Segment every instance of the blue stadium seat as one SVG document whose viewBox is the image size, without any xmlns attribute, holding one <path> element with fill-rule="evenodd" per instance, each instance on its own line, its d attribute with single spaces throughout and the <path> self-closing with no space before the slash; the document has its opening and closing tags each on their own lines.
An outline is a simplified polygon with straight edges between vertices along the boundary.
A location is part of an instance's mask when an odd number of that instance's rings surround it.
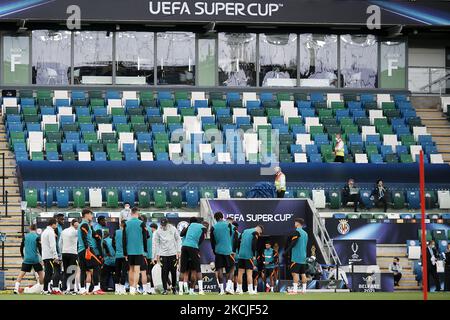
<svg viewBox="0 0 450 320">
<path fill-rule="evenodd" d="M 125 160 L 128 161 L 138 161 L 138 157 L 136 152 L 132 151 L 134 152 L 125 152 Z"/>
<path fill-rule="evenodd" d="M 260 108 L 261 106 L 261 104 L 259 100 L 248 100 L 246 103 L 246 105 L 247 109 Z"/>
<path fill-rule="evenodd" d="M 157 91 L 157 96 L 158 100 L 168 100 L 172 99 L 172 93 L 169 91 L 159 91 L 158 93 Z"/>
<path fill-rule="evenodd" d="M 14 145 L 14 150 L 16 153 L 19 152 L 26 152 L 27 150 L 26 144 L 25 143 L 21 143 L 17 142 Z"/>
<path fill-rule="evenodd" d="M 406 154 L 410 153 L 408 151 L 408 147 L 403 145 L 397 145 L 396 147 L 396 151 L 399 156 L 402 154 Z"/>
<path fill-rule="evenodd" d="M 333 218 L 338 219 L 344 219 L 346 218 L 346 214 L 344 213 L 334 213 L 333 216 Z"/>
<path fill-rule="evenodd" d="M 104 217 L 106 218 L 110 217 L 110 216 L 109 212 L 95 212 L 95 217 L 96 219 L 100 217 Z"/>
<path fill-rule="evenodd" d="M 300 153 L 304 152 L 302 151 L 302 147 L 301 145 L 291 144 L 290 148 L 291 152 L 291 154 Z"/>
<path fill-rule="evenodd" d="M 216 110 L 216 114 L 217 118 L 222 117 L 226 117 L 231 115 L 231 109 L 229 108 L 221 108 Z"/>
<path fill-rule="evenodd" d="M 238 92 L 227 92 L 226 97 L 226 99 L 228 102 L 238 100 L 242 99 L 240 97 L 240 93 Z"/>
<path fill-rule="evenodd" d="M 299 111 L 300 114 L 303 118 L 308 117 L 315 117 L 315 110 L 313 109 L 300 108 Z"/>
<path fill-rule="evenodd" d="M 76 152 L 85 151 L 89 151 L 89 146 L 87 144 L 83 143 L 77 143 L 75 146 Z"/>
<path fill-rule="evenodd" d="M 85 99 L 86 97 L 85 92 L 83 91 L 72 91 L 71 94 L 71 98 L 74 99 Z"/>
<path fill-rule="evenodd" d="M 132 143 L 124 143 L 122 147 L 124 153 L 131 153 L 135 152 L 135 145 Z"/>
<path fill-rule="evenodd" d="M 197 189 L 193 189 L 191 190 L 187 190 L 186 193 L 187 207 L 191 208 L 195 208 L 198 206 L 199 200 L 199 194 Z"/>
<path fill-rule="evenodd" d="M 60 208 L 67 208 L 69 204 L 69 194 L 68 190 L 64 189 L 57 189 L 56 192 L 56 196 L 57 206 Z"/>
<path fill-rule="evenodd" d="M 166 218 L 177 218 L 179 217 L 179 213 L 175 212 L 169 212 L 166 214 Z"/>
<path fill-rule="evenodd" d="M 321 102 L 325 101 L 324 94 L 320 92 L 312 92 L 310 95 L 310 100 L 313 102 Z"/>
<path fill-rule="evenodd" d="M 134 205 L 135 201 L 135 191 L 130 189 L 123 189 L 121 193 L 122 197 L 122 202 L 125 203 L 130 203 L 131 207 Z"/>
<path fill-rule="evenodd" d="M 360 97 L 360 101 L 363 103 L 367 102 L 371 102 L 375 99 L 373 94 L 361 94 Z"/>
<path fill-rule="evenodd" d="M 52 107 L 42 107 L 40 108 L 41 114 L 42 115 L 55 115 L 55 109 Z"/>
<path fill-rule="evenodd" d="M 59 153 L 56 151 L 48 151 L 50 152 L 46 152 L 46 159 L 49 161 L 59 161 Z"/>
<path fill-rule="evenodd" d="M 403 219 L 413 219 L 413 215 L 408 213 L 404 214 L 400 214 L 400 218 Z"/>
<path fill-rule="evenodd" d="M 309 145 L 305 145 L 306 149 L 306 152 L 308 156 L 312 154 L 318 154 L 318 149 L 317 145 L 313 144 Z"/>
<path fill-rule="evenodd" d="M 121 99 L 121 97 L 119 91 L 113 90 L 108 90 L 105 95 L 105 98 L 106 100 L 111 99 Z"/>
<path fill-rule="evenodd" d="M 68 152 L 73 152 L 74 150 L 74 145 L 73 143 L 65 142 L 66 143 L 61 143 L 61 153 Z"/>
<path fill-rule="evenodd" d="M 104 152 L 95 152 L 94 155 L 94 161 L 107 161 L 106 153 Z"/>
<path fill-rule="evenodd" d="M 436 244 L 438 244 L 438 248 L 440 253 L 445 253 L 447 248 L 447 246 L 449 242 L 448 240 L 441 240 Z"/>
<path fill-rule="evenodd" d="M 162 152 L 164 153 L 157 153 L 156 156 L 156 160 L 159 161 L 169 161 L 169 157 L 167 152 Z"/>
<path fill-rule="evenodd" d="M 316 163 L 322 163 L 322 156 L 319 154 L 310 154 L 308 155 L 309 159 L 309 162 Z"/>
<path fill-rule="evenodd" d="M 370 157 L 370 163 L 379 164 L 383 163 L 383 158 L 381 154 L 371 154 Z"/>
<path fill-rule="evenodd" d="M 362 118 L 366 118 L 366 111 L 364 110 L 357 109 L 353 109 L 352 111 L 352 115 L 354 119 Z"/>
<path fill-rule="evenodd" d="M 197 111 L 198 108 L 208 108 L 208 101 L 206 100 L 195 100 L 194 103 L 194 107 Z"/>
<path fill-rule="evenodd" d="M 47 188 L 47 190 L 43 188 L 39 190 L 39 194 L 41 203 L 41 206 L 49 208 L 52 207 L 54 199 L 54 191 L 56 191 L 52 188 Z"/>
<path fill-rule="evenodd" d="M 127 109 L 130 108 L 135 108 L 139 107 L 139 100 L 137 99 L 127 99 L 125 102 L 125 106 Z"/>
<path fill-rule="evenodd" d="M 311 109 L 312 107 L 312 103 L 311 101 L 299 100 L 296 102 L 298 109 Z"/>
<path fill-rule="evenodd" d="M 273 99 L 273 94 L 270 92 L 264 92 L 260 93 L 260 100 L 263 101 L 272 101 Z"/>
<path fill-rule="evenodd" d="M 360 190 L 360 195 L 361 201 L 364 205 L 365 208 L 370 209 L 374 207 L 374 203 L 373 200 L 370 199 L 371 195 L 371 191 L 367 190 Z"/>
<path fill-rule="evenodd" d="M 55 99 L 55 106 L 57 107 L 61 107 L 70 106 L 70 100 L 68 99 Z"/>
<path fill-rule="evenodd" d="M 362 108 L 362 103 L 359 101 L 349 101 L 348 103 L 347 101 L 347 105 L 351 114 L 352 114 L 353 109 L 354 110 L 361 110 Z"/>
<path fill-rule="evenodd" d="M 449 219 L 450 219 L 450 213 L 444 213 L 443 215 L 442 213 L 442 218 L 446 220 Z"/>
<path fill-rule="evenodd" d="M 371 145 L 373 144 L 379 146 L 381 145 L 380 136 L 378 135 L 367 135 L 366 138 L 366 144 L 370 144 Z"/>
<path fill-rule="evenodd" d="M 27 161 L 29 160 L 28 155 L 28 153 L 24 151 L 20 152 L 15 152 L 16 161 L 18 162 L 21 161 Z"/>
<path fill-rule="evenodd" d="M 414 190 L 416 191 L 407 191 L 406 194 L 406 199 L 409 205 L 409 208 L 412 209 L 419 209 L 421 208 L 420 203 L 420 195 L 419 190 Z"/>
<path fill-rule="evenodd" d="M 294 135 L 299 134 L 304 134 L 306 133 L 306 129 L 305 126 L 301 125 L 293 125 L 291 128 L 291 130 Z"/>
</svg>

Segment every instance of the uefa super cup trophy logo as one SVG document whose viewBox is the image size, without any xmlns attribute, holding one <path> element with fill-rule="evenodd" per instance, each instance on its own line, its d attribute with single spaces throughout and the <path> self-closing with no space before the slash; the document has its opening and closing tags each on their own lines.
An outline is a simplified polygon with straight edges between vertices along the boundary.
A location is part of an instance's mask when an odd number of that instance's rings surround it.
<svg viewBox="0 0 450 320">
<path fill-rule="evenodd" d="M 359 248 L 358 244 L 355 242 L 353 242 L 351 246 L 351 250 L 353 251 L 352 257 L 353 259 L 357 259 L 359 258 L 359 254 L 358 256 L 357 252 Z"/>
</svg>

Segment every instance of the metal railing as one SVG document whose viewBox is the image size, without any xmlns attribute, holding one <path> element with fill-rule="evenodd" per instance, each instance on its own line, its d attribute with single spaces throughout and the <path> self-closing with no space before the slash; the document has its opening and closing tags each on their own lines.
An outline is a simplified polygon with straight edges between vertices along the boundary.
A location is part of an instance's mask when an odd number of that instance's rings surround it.
<svg viewBox="0 0 450 320">
<path fill-rule="evenodd" d="M 313 204 L 312 200 L 308 199 L 309 204 L 311 209 L 313 213 L 313 233 L 317 243 L 321 251 L 326 264 L 333 264 L 337 266 L 341 266 L 341 262 L 339 257 L 334 247 L 333 242 L 327 231 L 318 211 Z"/>
<path fill-rule="evenodd" d="M 438 94 L 440 95 L 445 94 L 446 90 L 450 88 L 450 83 L 449 78 L 450 72 L 450 68 L 422 67 L 408 67 L 408 88 L 412 93 L 433 94 Z"/>
</svg>

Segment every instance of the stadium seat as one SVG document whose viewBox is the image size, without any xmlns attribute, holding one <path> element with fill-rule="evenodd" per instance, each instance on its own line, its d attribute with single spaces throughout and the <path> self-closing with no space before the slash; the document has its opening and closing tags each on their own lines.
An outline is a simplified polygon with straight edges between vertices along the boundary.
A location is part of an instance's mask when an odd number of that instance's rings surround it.
<svg viewBox="0 0 450 320">
<path fill-rule="evenodd" d="M 86 196 L 85 190 L 80 188 L 75 188 L 77 189 L 73 189 L 73 207 L 78 208 L 85 208 Z"/>
<path fill-rule="evenodd" d="M 450 209 L 450 191 L 448 190 L 440 190 L 438 191 L 437 192 L 438 196 L 438 200 L 439 208 L 442 209 Z"/>
<path fill-rule="evenodd" d="M 164 189 L 155 189 L 153 192 L 153 196 L 156 208 L 166 208 L 167 203 L 167 199 L 166 192 Z"/>
<path fill-rule="evenodd" d="M 420 192 L 417 190 L 413 190 L 415 191 L 407 191 L 406 194 L 406 198 L 410 209 L 420 209 Z"/>
<path fill-rule="evenodd" d="M 54 192 L 53 188 L 49 188 L 45 189 L 40 189 L 40 202 L 42 207 L 46 207 L 48 208 L 52 207 L 54 199 Z"/>
<path fill-rule="evenodd" d="M 187 207 L 190 208 L 195 208 L 198 206 L 199 198 L 198 194 L 198 190 L 186 190 L 186 195 Z"/>
<path fill-rule="evenodd" d="M 97 208 L 102 207 L 102 190 L 98 188 L 90 188 L 89 191 L 89 206 L 93 208 Z"/>
<path fill-rule="evenodd" d="M 56 199 L 58 208 L 67 208 L 69 205 L 69 194 L 68 190 L 64 189 L 57 189 L 56 192 Z"/>
<path fill-rule="evenodd" d="M 393 205 L 394 209 L 404 209 L 405 205 L 405 197 L 404 192 L 400 191 L 394 191 L 393 193 L 392 191 L 393 201 Z"/>
<path fill-rule="evenodd" d="M 370 209 L 374 207 L 374 201 L 370 198 L 371 196 L 371 192 L 367 190 L 361 190 L 360 193 L 361 202 L 363 203 L 365 208 L 368 209 Z"/>
<path fill-rule="evenodd" d="M 338 190 L 333 190 L 329 192 L 330 204 L 330 208 L 333 209 L 339 209 L 341 206 L 341 200 L 340 191 Z"/>
<path fill-rule="evenodd" d="M 344 219 L 346 218 L 346 214 L 342 213 L 334 213 L 333 216 L 334 219 Z"/>
<path fill-rule="evenodd" d="M 203 188 L 200 191 L 201 198 L 210 199 L 214 199 L 215 197 L 215 193 L 213 189 Z"/>
<path fill-rule="evenodd" d="M 135 191 L 130 189 L 123 189 L 121 193 L 122 198 L 122 202 L 125 203 L 129 203 L 131 207 L 133 207 L 135 203 Z"/>
<path fill-rule="evenodd" d="M 314 205 L 316 208 L 320 208 L 322 209 L 326 207 L 326 201 L 325 194 L 324 190 L 312 190 L 312 198 Z"/>
<path fill-rule="evenodd" d="M 107 189 L 106 192 L 106 207 L 111 208 L 118 208 L 118 191 L 115 189 Z"/>
<path fill-rule="evenodd" d="M 138 203 L 140 208 L 146 208 L 150 207 L 150 193 L 146 190 L 143 189 L 139 191 L 138 196 Z"/>
<path fill-rule="evenodd" d="M 309 190 L 305 189 L 299 189 L 301 190 L 297 190 L 297 198 L 307 198 L 311 199 L 311 192 Z"/>
<path fill-rule="evenodd" d="M 181 190 L 177 189 L 170 191 L 170 197 L 171 207 L 174 208 L 181 208 L 182 204 L 182 195 Z"/>
<path fill-rule="evenodd" d="M 349 219 L 359 219 L 359 215 L 356 213 L 350 213 L 346 215 L 346 218 Z"/>
<path fill-rule="evenodd" d="M 432 238 L 437 242 L 443 240 L 447 240 L 447 236 L 446 231 L 445 229 L 434 229 L 436 230 L 432 230 Z"/>
</svg>

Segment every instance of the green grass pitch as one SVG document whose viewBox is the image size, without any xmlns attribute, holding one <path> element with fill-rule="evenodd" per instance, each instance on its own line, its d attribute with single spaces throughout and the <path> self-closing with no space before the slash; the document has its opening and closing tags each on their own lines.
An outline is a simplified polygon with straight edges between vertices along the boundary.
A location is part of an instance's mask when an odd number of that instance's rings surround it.
<svg viewBox="0 0 450 320">
<path fill-rule="evenodd" d="M 12 294 L 0 294 L 0 300 L 93 300 L 192 300 L 196 301 L 209 300 L 219 300 L 223 301 L 232 300 L 246 300 L 253 301 L 276 300 L 368 300 L 423 300 L 422 292 L 405 292 L 387 293 L 383 292 L 377 293 L 315 293 L 311 292 L 306 294 L 290 295 L 282 293 L 260 293 L 256 296 L 242 295 L 230 295 L 220 296 L 216 294 L 207 294 L 203 296 L 194 295 L 196 296 L 185 295 L 181 296 L 175 295 L 137 295 L 133 296 L 127 295 L 120 295 L 108 294 L 101 296 L 88 295 L 84 296 L 60 295 L 59 296 L 53 295 L 27 294 L 16 295 Z M 438 293 L 431 293 L 427 296 L 429 300 L 450 300 L 450 292 L 442 292 Z"/>
</svg>

